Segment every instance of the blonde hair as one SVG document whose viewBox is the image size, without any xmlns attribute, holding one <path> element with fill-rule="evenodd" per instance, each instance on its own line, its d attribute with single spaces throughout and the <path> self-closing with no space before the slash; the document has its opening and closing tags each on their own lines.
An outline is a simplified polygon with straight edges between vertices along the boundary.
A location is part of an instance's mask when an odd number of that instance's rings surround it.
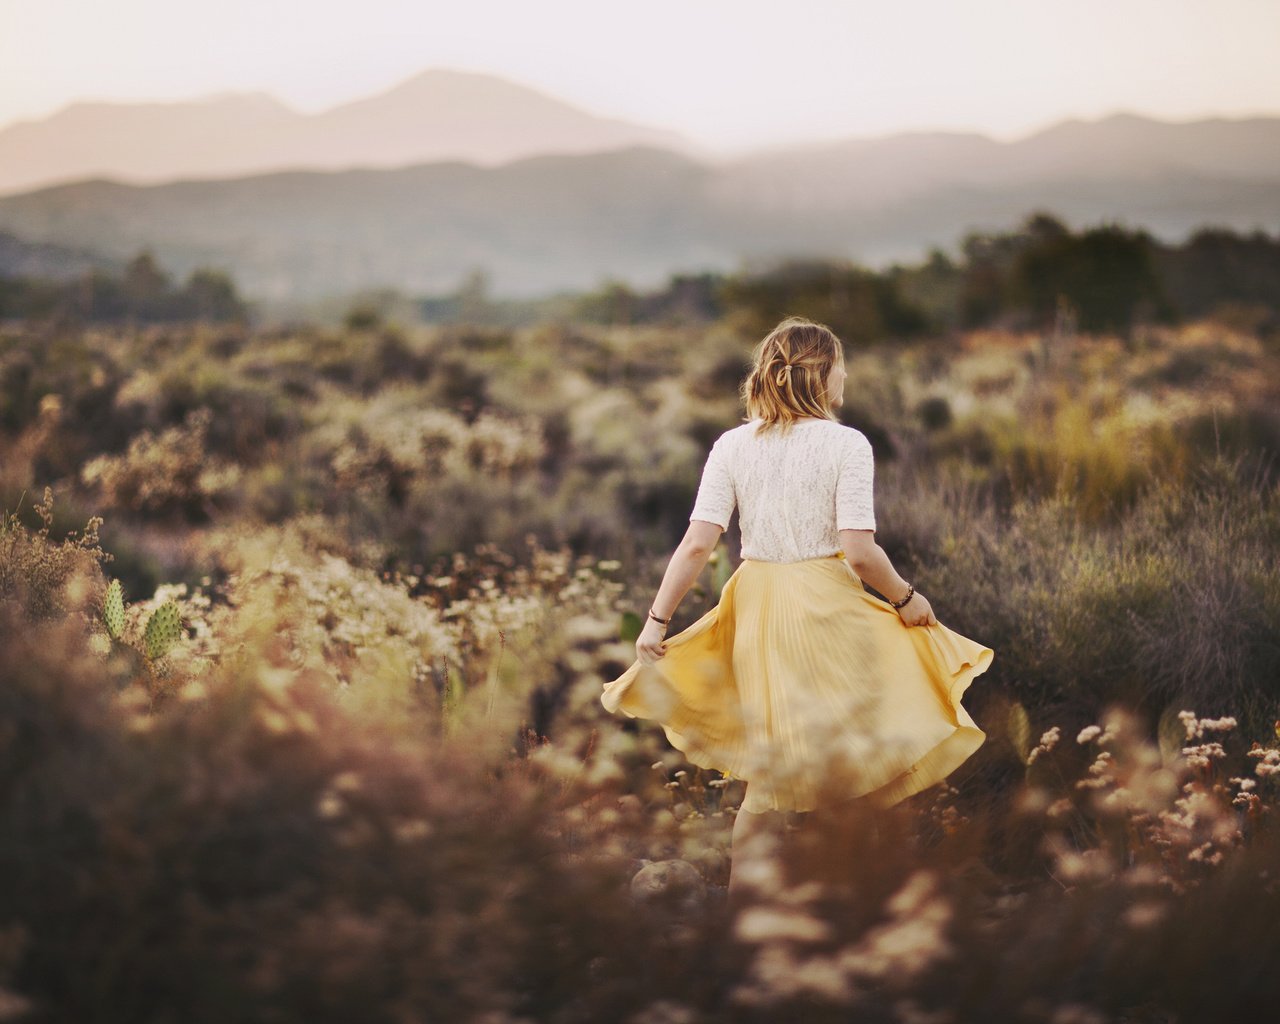
<svg viewBox="0 0 1280 1024">
<path fill-rule="evenodd" d="M 785 433 L 798 418 L 808 416 L 837 420 L 827 390 L 828 377 L 837 361 L 843 362 L 843 345 L 830 327 L 798 316 L 790 316 L 778 324 L 756 347 L 751 370 L 741 384 L 740 393 L 747 412 L 747 421 L 759 417 L 763 421 L 758 431 L 763 432 L 776 428 Z"/>
</svg>

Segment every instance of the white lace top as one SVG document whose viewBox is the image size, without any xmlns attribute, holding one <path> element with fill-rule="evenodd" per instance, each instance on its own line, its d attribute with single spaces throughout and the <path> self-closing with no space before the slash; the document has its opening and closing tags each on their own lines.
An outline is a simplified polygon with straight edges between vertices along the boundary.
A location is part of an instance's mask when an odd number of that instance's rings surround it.
<svg viewBox="0 0 1280 1024">
<path fill-rule="evenodd" d="M 773 431 L 761 436 L 756 435 L 757 418 L 722 433 L 707 456 L 690 521 L 703 520 L 727 529 L 732 511 L 738 507 L 742 558 L 783 563 L 833 555 L 840 550 L 839 529 L 875 529 L 873 498 L 873 453 L 865 434 L 855 428 L 824 419 L 803 419 L 794 423 L 787 437 Z"/>
</svg>

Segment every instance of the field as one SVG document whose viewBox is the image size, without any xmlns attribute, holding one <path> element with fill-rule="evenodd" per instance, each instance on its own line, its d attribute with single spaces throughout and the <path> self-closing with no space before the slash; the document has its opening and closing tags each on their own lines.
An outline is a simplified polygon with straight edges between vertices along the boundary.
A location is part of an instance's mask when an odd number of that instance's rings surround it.
<svg viewBox="0 0 1280 1024">
<path fill-rule="evenodd" d="M 634 658 L 630 623 L 647 608 L 687 519 L 709 443 L 742 417 L 735 393 L 756 337 L 727 317 L 705 326 L 405 327 L 375 319 L 341 329 L 171 325 L 73 327 L 12 320 L 0 329 L 0 874 L 0 1019 L 40 1021 L 527 1021 L 689 1024 L 723 1021 L 1092 1022 L 1233 1020 L 1280 1006 L 1271 960 L 1280 943 L 1280 466 L 1280 342 L 1213 319 L 1119 334 L 974 330 L 903 344 L 850 345 L 843 420 L 866 432 L 876 452 L 877 539 L 946 625 L 995 649 L 996 660 L 964 699 L 988 741 L 950 780 L 886 812 L 851 806 L 805 820 L 760 864 L 749 906 L 732 914 L 723 898 L 739 784 L 683 762 L 656 725 L 608 716 L 598 695 Z M 672 634 L 706 612 L 739 552 L 735 525 L 672 623 Z"/>
</svg>

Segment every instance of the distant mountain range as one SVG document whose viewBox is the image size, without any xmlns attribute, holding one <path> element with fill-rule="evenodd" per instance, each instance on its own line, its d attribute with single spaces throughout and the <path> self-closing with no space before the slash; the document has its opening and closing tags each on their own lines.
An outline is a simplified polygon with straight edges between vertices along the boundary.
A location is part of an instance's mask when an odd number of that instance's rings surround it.
<svg viewBox="0 0 1280 1024">
<path fill-rule="evenodd" d="M 187 178 L 229 177 L 282 170 L 329 170 L 400 166 L 455 159 L 488 166 L 532 155 L 592 152 L 646 144 L 694 152 L 693 144 L 676 133 L 594 116 L 550 96 L 492 75 L 435 69 L 417 74 L 385 92 L 313 114 L 297 113 L 266 93 L 232 93 L 173 103 L 74 102 L 46 119 L 18 122 L 0 130 L 0 194 L 99 176 L 141 185 Z"/>
<path fill-rule="evenodd" d="M 38 278 L 60 280 L 94 269 L 118 273 L 124 268 L 124 261 L 85 249 L 40 242 L 28 242 L 7 232 L 0 231 L 0 277 Z"/>
<path fill-rule="evenodd" d="M 843 256 L 871 265 L 921 258 L 930 247 L 951 248 L 969 230 L 1008 230 L 1039 208 L 1075 227 L 1111 219 L 1175 242 L 1202 225 L 1280 231 L 1280 118 L 1210 119 L 1176 125 L 1123 113 L 1092 122 L 1070 120 L 1008 144 L 970 133 L 922 132 L 756 152 L 733 160 L 711 160 L 666 137 L 645 140 L 646 128 L 596 120 L 519 87 L 480 77 L 433 71 L 386 94 L 326 112 L 337 139 L 365 138 L 358 152 L 391 162 L 416 147 L 468 145 L 493 160 L 437 160 L 393 168 L 291 171 L 222 178 L 232 152 L 244 159 L 244 139 L 206 129 L 186 158 L 204 169 L 199 179 L 143 185 L 96 178 L 0 197 L 0 228 L 29 243 L 88 251 L 121 260 L 148 246 L 177 275 L 203 265 L 229 270 L 245 294 L 271 305 L 384 286 L 416 294 L 450 291 L 473 269 L 486 269 L 494 294 L 515 296 L 594 287 L 610 276 L 647 288 L 677 271 L 725 270 L 784 256 Z M 445 86 L 490 97 L 489 107 L 458 94 L 452 109 L 489 110 L 462 129 L 428 106 Z M 530 113 L 519 133 L 503 118 L 501 96 L 528 98 Z M 502 160 L 523 146 L 576 149 Z M 260 96 L 264 125 L 284 109 Z M 0 248 L 0 274 L 16 256 L 13 244 Z M 337 144 L 315 149 L 316 159 L 337 159 Z M 0 134 L 0 169 L 8 163 L 3 150 L 16 126 Z"/>
</svg>

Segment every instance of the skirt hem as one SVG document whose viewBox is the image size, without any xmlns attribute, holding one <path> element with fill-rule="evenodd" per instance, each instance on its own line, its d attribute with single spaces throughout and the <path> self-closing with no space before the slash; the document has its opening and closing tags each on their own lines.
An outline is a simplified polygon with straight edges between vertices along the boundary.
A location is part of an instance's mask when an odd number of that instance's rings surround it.
<svg viewBox="0 0 1280 1024">
<path fill-rule="evenodd" d="M 667 653 L 652 666 L 637 662 L 606 686 L 600 698 L 605 710 L 659 723 L 669 743 L 692 764 L 747 783 L 741 810 L 806 811 L 859 798 L 887 807 L 942 781 L 984 744 L 986 737 L 960 702 L 974 680 L 991 666 L 994 651 L 940 624 L 906 627 L 889 604 L 866 592 L 845 561 L 818 560 L 783 565 L 743 563 L 723 588 L 719 604 L 667 643 Z M 798 607 L 821 608 L 811 646 L 798 648 L 797 665 L 821 664 L 826 682 L 812 692 L 827 696 L 847 685 L 850 695 L 883 693 L 894 704 L 882 727 L 868 725 L 859 738 L 857 719 L 851 719 L 850 745 L 837 751 L 838 761 L 795 755 L 804 748 L 792 689 L 777 690 L 775 679 L 815 678 L 801 669 L 784 668 L 779 677 L 775 640 L 761 640 L 760 623 L 784 622 L 778 643 L 791 643 L 809 627 Z M 759 700 L 782 700 L 792 716 L 777 739 L 749 738 L 744 710 L 760 711 Z M 849 661 L 849 650 L 865 652 Z M 849 634 L 843 622 L 858 623 Z M 822 656 L 815 663 L 813 643 Z"/>
</svg>

